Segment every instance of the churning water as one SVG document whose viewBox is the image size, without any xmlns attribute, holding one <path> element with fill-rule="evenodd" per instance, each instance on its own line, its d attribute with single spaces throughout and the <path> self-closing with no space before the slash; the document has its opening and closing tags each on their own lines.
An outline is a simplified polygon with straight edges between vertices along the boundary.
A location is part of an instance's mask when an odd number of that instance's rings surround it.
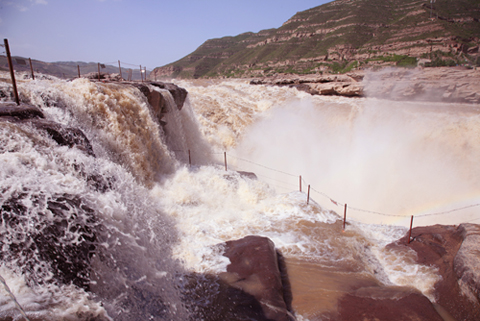
<svg viewBox="0 0 480 321">
<path fill-rule="evenodd" d="M 431 291 L 438 278 L 435 269 L 415 264 L 413 253 L 384 249 L 385 245 L 403 236 L 411 215 L 418 215 L 418 224 L 458 223 L 480 219 L 475 205 L 480 202 L 480 171 L 474 162 L 480 155 L 479 106 L 400 103 L 378 100 L 310 96 L 288 87 L 251 86 L 245 81 L 209 82 L 177 82 L 190 91 L 185 106 L 178 111 L 169 92 L 156 88 L 170 103 L 165 126 L 161 126 L 142 93 L 134 87 L 118 84 L 93 83 L 84 79 L 70 81 L 54 80 L 21 81 L 19 87 L 22 101 L 42 108 L 47 119 L 82 130 L 91 142 L 95 157 L 79 149 L 59 145 L 46 134 L 27 123 L 1 122 L 0 184 L 2 264 L 0 270 L 6 286 L 0 291 L 0 317 L 22 318 L 17 303 L 31 320 L 188 320 L 198 298 L 184 298 L 183 277 L 190 272 L 213 273 L 225 270 L 229 262 L 214 245 L 253 234 L 270 237 L 286 258 L 294 294 L 293 305 L 299 318 L 315 320 L 336 309 L 335 301 L 354 286 L 383 284 L 406 286 L 413 284 L 432 300 Z M 339 214 L 343 216 L 343 203 L 348 203 L 348 225 L 344 233 Z M 256 172 L 258 179 L 240 174 L 237 170 Z M 449 213 L 427 216 L 419 215 L 445 212 L 468 206 L 473 207 Z M 311 186 L 310 200 L 307 205 L 307 185 Z M 223 165 L 226 150 L 228 171 Z"/>
</svg>

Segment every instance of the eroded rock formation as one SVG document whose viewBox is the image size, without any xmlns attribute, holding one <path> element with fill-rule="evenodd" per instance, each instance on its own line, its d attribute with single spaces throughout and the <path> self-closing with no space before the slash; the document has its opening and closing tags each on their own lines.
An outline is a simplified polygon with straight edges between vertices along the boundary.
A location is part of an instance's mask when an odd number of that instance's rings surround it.
<svg viewBox="0 0 480 321">
<path fill-rule="evenodd" d="M 362 72 L 348 73 L 344 75 L 321 75 L 317 76 L 279 75 L 275 77 L 269 77 L 253 79 L 250 83 L 254 85 L 269 85 L 294 87 L 314 95 L 334 95 L 352 97 L 371 97 L 394 100 L 411 101 L 423 101 L 457 103 L 480 103 L 480 71 L 471 69 L 451 67 L 442 67 L 440 68 L 419 68 L 413 69 L 397 68 L 387 69 L 376 72 Z"/>
<path fill-rule="evenodd" d="M 408 235 L 389 246 L 393 248 L 403 248 L 407 247 L 415 251 L 417 255 L 417 263 L 437 267 L 441 278 L 435 285 L 435 298 L 438 304 L 457 320 L 463 320 L 472 321 L 480 319 L 480 256 L 478 250 L 478 246 L 480 239 L 480 226 L 472 224 L 462 224 L 458 226 L 445 226 L 439 225 L 413 228 L 412 233 L 412 241 L 408 244 Z"/>
</svg>

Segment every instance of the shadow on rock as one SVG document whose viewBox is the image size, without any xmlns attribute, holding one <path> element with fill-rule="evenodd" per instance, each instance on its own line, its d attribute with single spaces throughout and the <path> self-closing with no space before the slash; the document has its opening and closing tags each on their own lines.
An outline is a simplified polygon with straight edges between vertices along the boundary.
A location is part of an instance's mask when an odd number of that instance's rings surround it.
<svg viewBox="0 0 480 321">
<path fill-rule="evenodd" d="M 270 239 L 258 236 L 248 236 L 239 240 L 229 241 L 224 244 L 225 250 L 224 256 L 228 257 L 231 262 L 227 267 L 227 271 L 216 275 L 208 275 L 192 274 L 187 277 L 184 288 L 185 297 L 191 309 L 195 319 L 202 319 L 207 321 L 234 320 L 266 320 L 285 321 L 296 320 L 291 310 L 292 296 L 289 281 L 283 256 L 279 255 Z"/>
</svg>

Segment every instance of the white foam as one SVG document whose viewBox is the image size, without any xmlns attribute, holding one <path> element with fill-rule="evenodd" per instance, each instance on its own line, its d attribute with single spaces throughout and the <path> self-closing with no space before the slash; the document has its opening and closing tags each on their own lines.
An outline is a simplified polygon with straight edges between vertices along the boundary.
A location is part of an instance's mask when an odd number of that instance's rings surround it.
<svg viewBox="0 0 480 321">
<path fill-rule="evenodd" d="M 454 189 L 460 193 L 478 193 L 479 172 L 475 170 L 478 157 L 478 114 L 418 111 L 418 106 L 387 106 L 385 101 L 332 97 L 314 97 L 287 87 L 250 86 L 246 81 L 229 81 L 206 87 L 182 81 L 189 91 L 189 99 L 181 111 L 176 110 L 170 123 L 170 134 L 176 136 L 170 147 L 191 150 L 194 166 L 186 167 L 187 161 L 169 150 L 160 126 L 149 111 L 146 99 L 137 89 L 110 84 L 96 84 L 80 79 L 75 81 L 47 80 L 24 82 L 19 86 L 23 98 L 43 108 L 48 119 L 82 129 L 92 142 L 97 158 L 89 156 L 76 149 L 62 146 L 27 125 L 6 124 L 1 127 L 0 190 L 4 199 L 12 198 L 15 193 L 26 189 L 32 195 L 75 195 L 82 199 L 83 204 L 93 209 L 106 228 L 99 236 L 98 254 L 91 259 L 96 274 L 92 281 L 92 289 L 109 313 L 119 313 L 117 303 L 123 301 L 132 285 L 155 284 L 155 295 L 169 295 L 172 312 L 181 305 L 173 286 L 174 275 L 183 268 L 201 273 L 225 271 L 229 261 L 223 254 L 222 242 L 254 234 L 270 237 L 284 255 L 309 260 L 332 267 L 343 264 L 376 276 L 383 283 L 399 285 L 413 285 L 430 297 L 437 278 L 435 269 L 415 264 L 411 253 L 386 250 L 384 246 L 406 234 L 405 227 L 364 224 L 390 221 L 371 213 L 349 211 L 347 233 L 340 233 L 340 216 L 326 208 L 342 212 L 344 203 L 365 209 L 393 213 L 408 213 L 411 207 L 423 205 L 422 200 L 436 201 L 432 195 L 446 196 Z M 106 313 L 82 291 L 72 286 L 54 288 L 65 301 L 47 293 L 51 288 L 32 289 L 25 285 L 24 276 L 2 269 L 21 303 L 31 310 L 62 315 L 66 318 L 77 313 Z M 218 151 L 227 150 L 229 171 L 218 165 L 205 165 L 214 158 L 204 138 Z M 105 191 L 98 191 L 86 177 L 99 177 L 105 184 Z M 30 197 L 22 200 L 33 214 L 42 210 Z M 234 170 L 256 172 L 259 180 L 240 175 Z M 305 192 L 307 183 L 312 185 L 309 206 Z M 300 174 L 303 178 L 303 192 L 298 192 Z M 171 255 L 182 262 L 183 267 L 169 259 Z M 49 299 L 57 302 L 50 310 Z M 444 182 L 437 180 L 434 175 L 442 176 Z M 165 90 L 158 90 L 172 100 Z"/>
<path fill-rule="evenodd" d="M 0 274 L 5 280 L 13 295 L 27 315 L 34 318 L 42 318 L 50 320 L 82 320 L 88 318 L 97 318 L 110 319 L 107 313 L 100 303 L 92 300 L 90 294 L 72 285 L 59 287 L 54 285 L 50 285 L 46 287 L 37 287 L 33 289 L 27 285 L 23 276 L 16 273 L 2 265 L 0 268 Z M 2 307 L 0 315 L 20 315 L 19 311 L 15 305 L 13 300 L 2 286 L 0 286 L 0 304 Z"/>
</svg>

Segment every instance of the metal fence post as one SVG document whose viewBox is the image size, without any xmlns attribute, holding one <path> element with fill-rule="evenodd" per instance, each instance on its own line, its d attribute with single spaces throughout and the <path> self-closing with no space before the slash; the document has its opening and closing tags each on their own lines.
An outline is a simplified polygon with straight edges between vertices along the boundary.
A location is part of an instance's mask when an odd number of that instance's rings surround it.
<svg viewBox="0 0 480 321">
<path fill-rule="evenodd" d="M 409 232 L 408 243 L 409 245 L 411 241 L 412 228 L 413 226 L 413 220 L 414 216 L 412 214 L 411 219 L 410 228 Z"/>
<path fill-rule="evenodd" d="M 11 57 L 10 52 L 8 41 L 7 39 L 4 39 L 4 42 L 9 66 L 10 72 L 13 88 L 15 99 L 17 105 L 20 105 L 20 103 L 17 89 L 14 71 Z"/>
</svg>

